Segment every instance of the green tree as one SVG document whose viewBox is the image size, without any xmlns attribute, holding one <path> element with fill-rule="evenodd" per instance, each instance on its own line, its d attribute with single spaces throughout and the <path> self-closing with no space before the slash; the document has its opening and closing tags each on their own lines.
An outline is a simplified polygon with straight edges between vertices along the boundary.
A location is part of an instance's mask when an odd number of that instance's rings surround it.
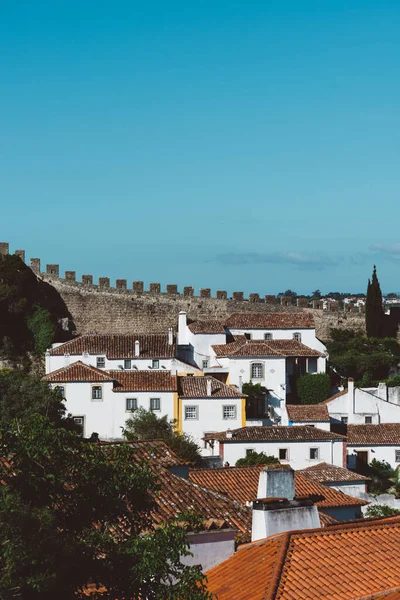
<svg viewBox="0 0 400 600">
<path fill-rule="evenodd" d="M 400 510 L 392 508 L 387 505 L 369 505 L 366 510 L 366 517 L 371 518 L 384 518 L 400 514 Z"/>
<path fill-rule="evenodd" d="M 279 460 L 276 457 L 267 455 L 262 452 L 258 453 L 254 451 L 248 454 L 245 458 L 238 459 L 235 466 L 242 466 L 265 465 L 268 464 L 279 464 Z"/>
<path fill-rule="evenodd" d="M 368 337 L 379 338 L 383 336 L 383 327 L 384 313 L 382 303 L 382 294 L 376 271 L 376 266 L 374 265 L 372 277 L 372 280 L 368 280 L 367 292 L 365 309 L 366 313 L 366 329 Z"/>
<path fill-rule="evenodd" d="M 133 450 L 128 443 L 111 446 L 86 443 L 77 435 L 62 428 L 57 428 L 45 417 L 33 414 L 31 419 L 0 429 L 4 456 L 11 457 L 12 464 L 4 460 L 0 462 L 0 478 L 2 482 L 0 497 L 0 596 L 5 600 L 20 598 L 35 600 L 86 598 L 84 589 L 89 583 L 94 589 L 105 588 L 108 599 L 141 598 L 157 600 L 204 599 L 210 597 L 205 590 L 200 567 L 190 567 L 182 565 L 181 558 L 189 554 L 184 523 L 196 527 L 195 518 L 189 515 L 178 516 L 181 526 L 175 520 L 154 529 L 151 516 L 154 505 L 153 495 L 157 493 L 158 485 L 149 466 L 135 463 Z"/>
<path fill-rule="evenodd" d="M 312 294 L 312 299 L 321 299 L 322 295 L 320 290 L 319 289 L 315 290 Z"/>
<path fill-rule="evenodd" d="M 263 386 L 259 383 L 255 384 L 248 382 L 243 384 L 242 389 L 243 393 L 247 396 L 246 401 L 246 416 L 256 418 L 265 416 L 267 410 L 266 403 L 266 399 L 268 394 L 268 390 Z"/>
<path fill-rule="evenodd" d="M 154 412 L 139 408 L 126 422 L 125 428 L 123 432 L 127 440 L 153 440 L 157 439 L 162 440 L 182 459 L 196 466 L 201 463 L 201 455 L 198 447 L 194 440 L 187 434 L 176 431 L 176 422 L 170 423 L 166 415 L 159 418 Z"/>
<path fill-rule="evenodd" d="M 51 319 L 49 311 L 37 305 L 35 305 L 33 314 L 27 317 L 27 325 L 33 336 L 34 342 L 34 351 L 36 355 L 43 355 L 47 348 L 49 348 L 54 339 L 56 328 Z"/>
<path fill-rule="evenodd" d="M 297 392 L 302 404 L 317 404 L 330 397 L 331 393 L 331 383 L 329 375 L 326 373 L 321 373 L 311 374 L 307 373 L 297 378 Z"/>
</svg>

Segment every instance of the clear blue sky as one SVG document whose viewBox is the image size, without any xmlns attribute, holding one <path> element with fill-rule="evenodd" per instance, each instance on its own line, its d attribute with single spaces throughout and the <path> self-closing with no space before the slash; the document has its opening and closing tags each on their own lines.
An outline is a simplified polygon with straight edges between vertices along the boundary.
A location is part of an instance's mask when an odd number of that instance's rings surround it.
<svg viewBox="0 0 400 600">
<path fill-rule="evenodd" d="M 60 262 L 60 269 L 133 280 L 265 293 L 277 293 L 290 287 L 300 293 L 339 291 L 364 291 L 375 261 L 382 287 L 386 292 L 399 290 L 400 242 L 399 224 L 400 158 L 400 3 L 396 0 L 240 0 L 154 1 L 118 0 L 0 0 L 0 240 L 10 241 L 11 249 L 25 248 L 29 257 L 41 256 L 43 263 Z"/>
</svg>

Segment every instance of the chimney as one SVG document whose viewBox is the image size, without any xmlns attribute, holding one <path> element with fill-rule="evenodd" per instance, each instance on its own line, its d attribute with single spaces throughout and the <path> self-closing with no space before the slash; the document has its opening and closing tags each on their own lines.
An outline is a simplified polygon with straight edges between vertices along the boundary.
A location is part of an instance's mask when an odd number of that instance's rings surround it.
<svg viewBox="0 0 400 600">
<path fill-rule="evenodd" d="M 226 437 L 227 439 L 231 439 L 232 437 L 232 432 L 230 428 L 228 428 L 226 432 Z"/>
<path fill-rule="evenodd" d="M 168 330 L 168 345 L 173 345 L 173 329 L 170 327 Z"/>
<path fill-rule="evenodd" d="M 139 340 L 136 340 L 135 343 L 135 357 L 139 357 L 140 355 L 140 345 Z"/>
<path fill-rule="evenodd" d="M 181 311 L 179 312 L 178 321 L 178 345 L 188 345 L 189 343 L 188 337 L 187 316 L 185 311 Z"/>
<path fill-rule="evenodd" d="M 266 466 L 260 473 L 258 492 L 258 499 L 253 502 L 252 523 L 252 542 L 261 539 L 283 532 L 321 527 L 318 510 L 310 498 L 295 499 L 294 472 L 288 465 L 276 465 Z"/>
<path fill-rule="evenodd" d="M 378 386 L 378 390 L 377 393 L 378 397 L 385 401 L 388 401 L 387 384 L 384 382 L 379 382 Z"/>
<path fill-rule="evenodd" d="M 207 378 L 206 382 L 207 396 L 210 397 L 211 395 L 211 386 L 212 382 L 210 378 Z"/>
<path fill-rule="evenodd" d="M 348 413 L 348 423 L 350 424 L 354 422 L 353 416 L 355 413 L 355 396 L 354 379 L 352 378 L 348 378 L 348 389 L 347 393 Z"/>
</svg>

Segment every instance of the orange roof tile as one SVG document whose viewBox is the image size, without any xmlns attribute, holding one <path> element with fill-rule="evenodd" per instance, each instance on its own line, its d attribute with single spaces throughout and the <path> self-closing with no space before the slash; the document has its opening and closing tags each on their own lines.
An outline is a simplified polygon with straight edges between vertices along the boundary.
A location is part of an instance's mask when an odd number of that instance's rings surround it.
<svg viewBox="0 0 400 600">
<path fill-rule="evenodd" d="M 218 357 L 258 357 L 275 357 L 279 356 L 284 357 L 296 356 L 313 357 L 321 357 L 326 355 L 301 343 L 296 340 L 271 340 L 267 341 L 259 340 L 248 340 L 243 336 L 236 336 L 233 341 L 227 344 L 219 345 L 213 345 L 212 347 L 215 353 Z"/>
<path fill-rule="evenodd" d="M 324 462 L 311 466 L 299 471 L 307 476 L 320 483 L 331 482 L 365 482 L 371 480 L 369 478 L 344 468 L 329 464 L 325 462 Z"/>
<path fill-rule="evenodd" d="M 131 334 L 127 335 L 119 334 L 86 334 L 75 338 L 54 348 L 49 351 L 50 355 L 55 356 L 62 356 L 66 354 L 75 355 L 82 355 L 84 352 L 92 355 L 104 355 L 109 359 L 148 358 L 173 358 L 175 354 L 175 344 L 168 344 L 168 334 Z M 135 357 L 135 340 L 139 341 L 140 352 L 139 357 Z"/>
<path fill-rule="evenodd" d="M 368 445 L 374 446 L 379 445 L 395 445 L 400 447 L 400 423 L 379 423 L 381 424 L 357 425 L 347 425 L 347 442 L 349 446 Z"/>
<path fill-rule="evenodd" d="M 118 382 L 114 389 L 114 392 L 157 391 L 169 391 L 173 392 L 177 390 L 177 377 L 169 371 L 161 371 L 121 370 L 107 371 Z"/>
<path fill-rule="evenodd" d="M 109 373 L 103 370 L 100 370 L 92 366 L 87 365 L 80 361 L 77 361 L 67 366 L 54 371 L 43 377 L 43 380 L 53 383 L 82 382 L 88 382 L 113 381 L 114 377 Z"/>
<path fill-rule="evenodd" d="M 286 407 L 288 415 L 290 421 L 295 422 L 308 422 L 312 421 L 317 422 L 329 422 L 330 420 L 328 411 L 327 406 L 319 404 L 309 405 L 291 405 L 287 404 Z"/>
<path fill-rule="evenodd" d="M 203 439 L 213 439 L 221 441 L 225 443 L 241 441 L 301 441 L 345 440 L 346 438 L 342 435 L 327 431 L 308 425 L 303 425 L 299 426 L 249 426 L 232 430 L 230 431 L 231 437 L 227 437 L 227 431 L 206 434 Z"/>
<path fill-rule="evenodd" d="M 226 320 L 225 325 L 230 329 L 294 329 L 315 328 L 314 318 L 312 314 L 305 312 L 289 312 L 287 313 L 281 312 L 269 313 L 234 313 Z"/>
<path fill-rule="evenodd" d="M 240 547 L 235 555 L 206 573 L 209 591 L 217 595 L 218 600 L 311 600 L 352 600 L 388 590 L 397 590 L 400 585 L 400 517 L 395 518 L 338 525 L 321 529 L 284 533 Z"/>
</svg>

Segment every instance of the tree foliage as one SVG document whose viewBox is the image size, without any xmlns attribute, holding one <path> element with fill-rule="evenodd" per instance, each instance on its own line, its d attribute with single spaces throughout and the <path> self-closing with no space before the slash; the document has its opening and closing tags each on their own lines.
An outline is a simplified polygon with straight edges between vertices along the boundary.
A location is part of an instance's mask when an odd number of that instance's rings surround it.
<svg viewBox="0 0 400 600">
<path fill-rule="evenodd" d="M 167 416 L 159 417 L 152 411 L 148 411 L 141 407 L 133 413 L 132 417 L 127 420 L 123 433 L 128 440 L 153 440 L 157 439 L 162 440 L 182 459 L 194 465 L 201 463 L 201 455 L 198 446 L 190 436 L 185 433 L 181 433 L 176 430 L 176 423 L 170 423 Z"/>
<path fill-rule="evenodd" d="M 276 457 L 267 455 L 263 452 L 258 453 L 254 451 L 250 453 L 244 458 L 238 459 L 235 466 L 239 467 L 240 466 L 251 466 L 256 465 L 275 464 L 279 464 L 279 460 Z"/>
<path fill-rule="evenodd" d="M 384 313 L 382 303 L 382 294 L 376 271 L 376 267 L 374 264 L 372 279 L 368 281 L 365 311 L 366 309 L 366 329 L 368 337 L 379 338 L 383 336 L 383 327 Z"/>
<path fill-rule="evenodd" d="M 49 311 L 39 306 L 35 306 L 32 315 L 27 317 L 27 326 L 33 336 L 34 342 L 34 351 L 37 356 L 43 355 L 47 348 L 49 348 L 54 339 L 56 328 L 51 319 Z"/>
<path fill-rule="evenodd" d="M 400 510 L 391 507 L 387 505 L 369 505 L 366 510 L 366 516 L 370 518 L 384 518 L 400 514 Z"/>
<path fill-rule="evenodd" d="M 33 414 L 31 419 L 14 423 L 0 429 L 3 452 L 13 462 L 0 461 L 0 478 L 2 482 L 0 497 L 0 596 L 5 600 L 20 598 L 35 600 L 86 598 L 84 588 L 90 584 L 94 589 L 105 588 L 108 599 L 139 598 L 158 600 L 189 598 L 196 600 L 208 598 L 200 568 L 184 566 L 180 558 L 189 554 L 184 522 L 196 526 L 196 519 L 189 515 L 178 516 L 181 525 L 174 521 L 153 529 L 151 514 L 154 505 L 153 494 L 157 492 L 158 484 L 148 465 L 135 463 L 129 443 L 107 446 L 85 442 L 75 433 L 56 427 L 44 416 Z"/>
<path fill-rule="evenodd" d="M 330 397 L 331 393 L 331 381 L 329 375 L 326 373 L 321 373 L 311 374 L 307 373 L 297 378 L 297 394 L 302 404 L 316 404 Z"/>
<path fill-rule="evenodd" d="M 259 383 L 255 384 L 251 382 L 243 383 L 242 392 L 247 396 L 246 401 L 246 416 L 252 418 L 261 417 L 265 416 L 266 412 L 266 398 L 268 394 L 268 390 L 263 386 Z"/>
</svg>

